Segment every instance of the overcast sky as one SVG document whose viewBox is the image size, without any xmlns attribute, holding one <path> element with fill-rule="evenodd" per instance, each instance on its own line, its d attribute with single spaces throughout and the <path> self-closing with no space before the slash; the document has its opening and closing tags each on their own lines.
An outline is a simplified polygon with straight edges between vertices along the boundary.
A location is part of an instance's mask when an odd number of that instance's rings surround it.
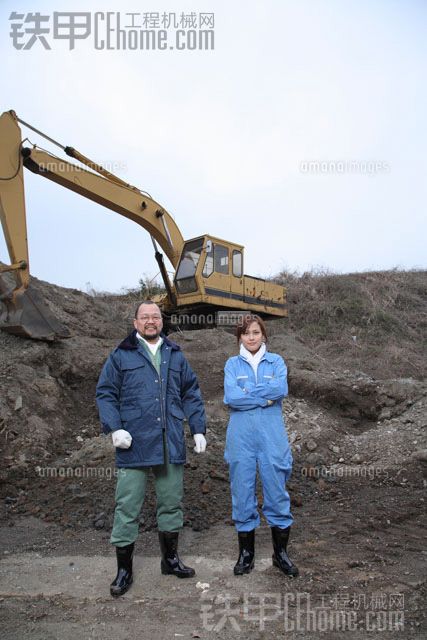
<svg viewBox="0 0 427 640">
<path fill-rule="evenodd" d="M 74 0 L 2 0 L 0 5 L 1 111 L 14 109 L 21 118 L 96 161 L 105 163 L 126 181 L 146 190 L 173 215 L 185 239 L 207 233 L 245 245 L 245 273 L 268 277 L 284 269 L 303 271 L 320 266 L 337 272 L 426 267 L 427 138 L 425 122 L 427 107 L 426 93 L 427 4 L 425 0 L 169 0 L 166 3 L 108 0 L 79 3 Z M 37 277 L 64 286 L 119 291 L 122 287 L 136 286 L 140 277 L 156 275 L 157 269 L 149 234 L 136 224 L 25 170 L 31 272 Z M 120 12 L 122 25 L 129 24 L 131 12 L 140 14 L 133 19 L 142 22 L 141 12 L 214 13 L 214 50 L 96 50 L 93 32 L 86 39 L 77 40 L 72 51 L 68 40 L 53 38 L 53 12 Z M 39 38 L 29 49 L 14 49 L 10 26 L 20 21 L 10 19 L 12 12 L 27 14 L 35 11 L 50 18 L 47 51 Z M 57 154 L 58 150 L 23 128 L 24 136 Z M 29 43 L 31 36 L 22 30 L 35 25 L 28 23 L 21 29 L 23 36 L 16 42 Z M 6 244 L 0 239 L 0 260 L 8 262 Z M 167 42 L 174 42 L 175 32 L 170 26 Z"/>
</svg>

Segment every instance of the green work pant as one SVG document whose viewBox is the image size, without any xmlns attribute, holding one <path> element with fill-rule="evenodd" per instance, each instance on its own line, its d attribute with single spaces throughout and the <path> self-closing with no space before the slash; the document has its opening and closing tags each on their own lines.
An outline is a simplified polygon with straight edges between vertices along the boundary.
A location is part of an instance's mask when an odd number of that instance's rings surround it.
<svg viewBox="0 0 427 640">
<path fill-rule="evenodd" d="M 134 543 L 138 535 L 139 519 L 145 496 L 147 483 L 150 473 L 150 468 L 153 471 L 157 501 L 157 523 L 159 531 L 177 531 L 183 527 L 183 511 L 182 507 L 183 489 L 183 464 L 172 464 L 168 463 L 151 467 L 129 468 L 119 468 L 118 473 L 115 498 L 116 503 L 113 528 L 110 540 L 112 544 L 121 547 Z"/>
</svg>

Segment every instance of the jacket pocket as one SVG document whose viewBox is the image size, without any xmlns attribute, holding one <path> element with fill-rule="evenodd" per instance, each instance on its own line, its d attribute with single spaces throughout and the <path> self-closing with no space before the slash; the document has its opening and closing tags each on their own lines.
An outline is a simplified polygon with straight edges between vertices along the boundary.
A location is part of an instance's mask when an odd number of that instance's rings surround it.
<svg viewBox="0 0 427 640">
<path fill-rule="evenodd" d="M 122 371 L 132 370 L 141 368 L 145 367 L 145 363 L 142 358 L 141 359 L 134 361 L 130 361 L 122 363 Z"/>
<path fill-rule="evenodd" d="M 123 395 L 130 397 L 139 395 L 144 392 L 147 386 L 147 374 L 144 362 L 138 361 L 127 362 L 122 366 L 123 378 L 122 387 Z"/>
<path fill-rule="evenodd" d="M 168 369 L 168 391 L 173 393 L 171 394 L 175 396 L 180 394 L 181 382 L 181 368 L 180 363 L 170 362 Z"/>
<path fill-rule="evenodd" d="M 140 408 L 127 408 L 129 409 L 124 409 L 120 410 L 120 417 L 123 422 L 129 421 L 132 420 L 139 418 L 142 414 L 142 409 Z"/>
<path fill-rule="evenodd" d="M 181 420 L 185 419 L 185 415 L 182 409 L 174 403 L 174 404 L 171 405 L 170 410 L 171 415 Z"/>
</svg>

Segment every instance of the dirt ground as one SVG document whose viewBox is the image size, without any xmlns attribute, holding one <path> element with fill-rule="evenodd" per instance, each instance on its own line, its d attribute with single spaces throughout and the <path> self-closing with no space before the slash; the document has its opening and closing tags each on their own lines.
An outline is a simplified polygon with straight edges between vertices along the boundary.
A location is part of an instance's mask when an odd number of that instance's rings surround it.
<svg viewBox="0 0 427 640">
<path fill-rule="evenodd" d="M 180 344 L 199 378 L 208 414 L 208 448 L 204 456 L 195 454 L 188 434 L 188 459 L 185 471 L 185 526 L 180 538 L 181 555 L 197 572 L 196 578 L 181 581 L 161 574 L 152 488 L 149 492 L 140 521 L 140 536 L 136 546 L 135 583 L 123 598 L 111 599 L 108 586 L 115 574 L 115 559 L 109 538 L 114 506 L 114 453 L 109 438 L 100 435 L 94 399 L 95 383 L 106 355 L 127 332 L 134 301 L 90 296 L 44 283 L 37 284 L 52 310 L 66 323 L 73 335 L 69 340 L 50 344 L 29 341 L 0 332 L 0 433 L 2 452 L 0 471 L 0 606 L 3 638 L 66 639 L 78 637 L 122 640 L 136 638 L 326 638 L 426 638 L 426 497 L 427 475 L 425 348 L 418 337 L 425 326 L 425 298 L 408 299 L 409 291 L 421 291 L 419 274 L 408 283 L 401 274 L 384 293 L 390 309 L 405 294 L 407 332 L 380 316 L 382 329 L 400 333 L 378 337 L 370 319 L 365 329 L 333 312 L 340 324 L 339 341 L 311 335 L 307 325 L 296 327 L 296 316 L 269 322 L 270 349 L 283 355 L 289 367 L 290 394 L 283 407 L 294 457 L 294 472 L 289 486 L 295 520 L 289 552 L 301 571 L 297 580 L 287 578 L 271 565 L 270 531 L 264 523 L 256 533 L 256 568 L 249 576 L 235 577 L 231 571 L 237 556 L 237 538 L 232 524 L 227 469 L 223 459 L 227 414 L 222 404 L 223 362 L 237 351 L 234 336 L 222 329 L 179 332 L 170 336 Z M 320 289 L 325 283 L 309 282 L 303 300 L 312 300 Z M 371 274 L 369 294 L 386 286 Z M 390 302 L 390 289 L 397 290 L 395 302 Z M 343 310 L 343 285 L 337 290 Z"/>
</svg>

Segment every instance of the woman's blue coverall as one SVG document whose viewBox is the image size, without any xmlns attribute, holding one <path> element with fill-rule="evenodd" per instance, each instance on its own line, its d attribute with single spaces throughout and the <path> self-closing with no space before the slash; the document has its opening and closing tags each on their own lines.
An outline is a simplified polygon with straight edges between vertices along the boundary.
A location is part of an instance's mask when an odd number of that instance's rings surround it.
<svg viewBox="0 0 427 640">
<path fill-rule="evenodd" d="M 282 413 L 282 399 L 288 394 L 287 377 L 287 369 L 282 357 L 276 354 L 266 352 L 259 363 L 256 376 L 250 363 L 240 355 L 230 358 L 225 365 L 225 390 L 224 403 L 229 406 L 231 414 L 226 437 L 225 459 L 229 465 L 232 497 L 232 517 L 238 532 L 249 531 L 259 526 L 260 519 L 257 507 L 256 486 L 256 472 L 258 468 L 263 488 L 263 503 L 262 510 L 270 527 L 286 528 L 292 525 L 293 520 L 290 510 L 290 498 L 285 486 L 292 470 L 292 457 Z M 269 406 L 268 400 L 274 401 Z"/>
</svg>

